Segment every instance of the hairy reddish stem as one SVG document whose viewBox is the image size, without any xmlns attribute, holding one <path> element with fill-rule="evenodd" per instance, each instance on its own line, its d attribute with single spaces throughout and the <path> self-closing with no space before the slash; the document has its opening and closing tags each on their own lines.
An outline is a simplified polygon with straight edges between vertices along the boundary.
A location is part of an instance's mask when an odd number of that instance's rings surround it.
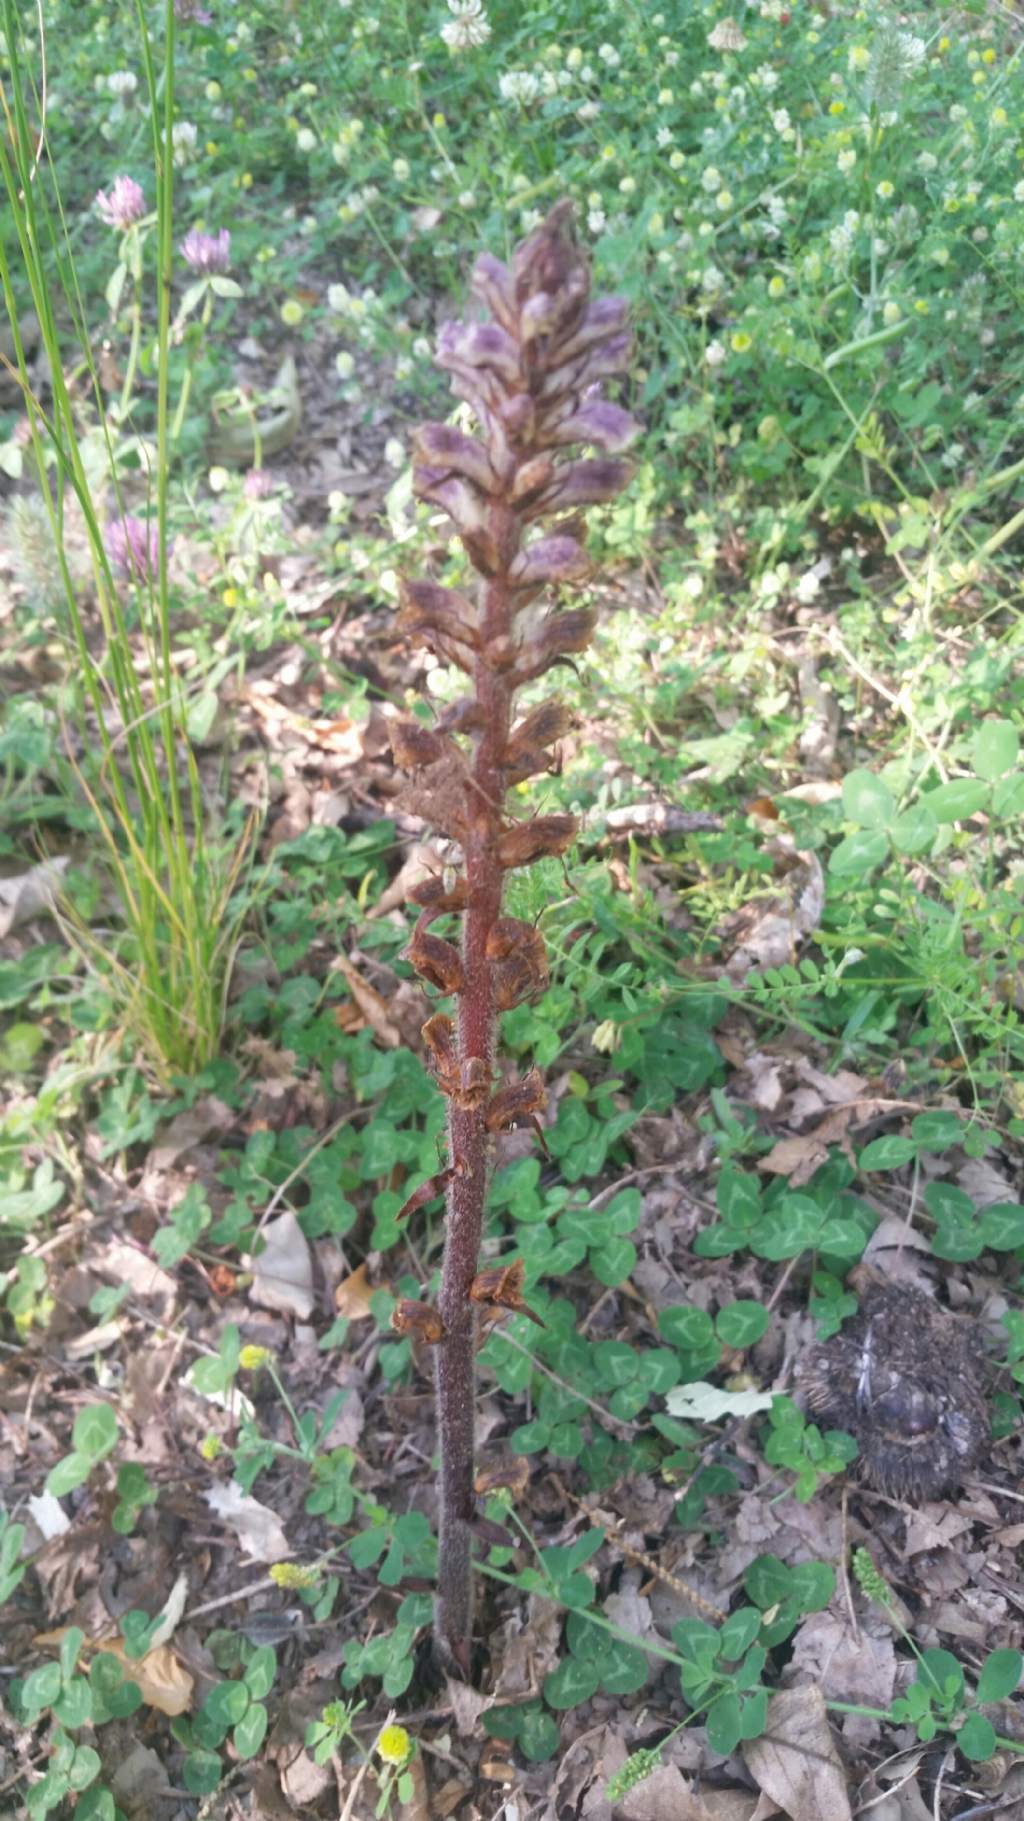
<svg viewBox="0 0 1024 1821">
<path fill-rule="evenodd" d="M 446 1240 L 438 1305 L 446 1336 L 437 1351 L 436 1374 L 441 1471 L 438 1597 L 435 1630 L 440 1649 L 468 1676 L 473 1601 L 472 1546 L 476 1328 L 477 1312 L 469 1292 L 478 1267 L 486 1200 L 490 1145 L 486 1124 L 486 1103 L 467 1109 L 449 1102 L 449 1157 L 464 1167 L 448 1188 Z M 474 673 L 476 698 L 485 714 L 485 730 L 478 738 L 472 771 L 475 809 L 463 844 L 468 901 L 463 917 L 463 963 L 466 979 L 459 1003 L 458 1044 L 460 1060 L 480 1059 L 490 1076 L 494 1069 L 497 1017 L 494 1000 L 494 969 L 486 951 L 487 939 L 500 914 L 504 875 L 496 857 L 504 791 L 501 764 L 510 726 L 511 694 L 501 675 L 478 658 Z M 482 621 L 485 638 L 506 634 L 511 616 L 509 592 L 502 582 L 492 582 L 485 590 Z"/>
</svg>

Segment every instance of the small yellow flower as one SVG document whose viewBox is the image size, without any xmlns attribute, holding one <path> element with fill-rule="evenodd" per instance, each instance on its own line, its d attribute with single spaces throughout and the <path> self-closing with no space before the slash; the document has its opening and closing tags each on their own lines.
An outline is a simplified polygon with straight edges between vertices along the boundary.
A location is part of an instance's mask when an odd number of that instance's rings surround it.
<svg viewBox="0 0 1024 1821">
<path fill-rule="evenodd" d="M 1006 110 L 1001 107 L 996 107 L 993 111 L 991 117 L 991 124 L 995 127 L 1003 127 L 1007 125 L 1008 121 L 1008 116 Z"/>
<path fill-rule="evenodd" d="M 205 150 L 208 156 L 213 157 L 219 153 L 219 147 L 218 143 L 212 140 L 208 140 L 205 144 Z"/>
<path fill-rule="evenodd" d="M 214 80 L 210 80 L 206 85 L 205 92 L 207 99 L 213 102 L 217 101 L 221 98 L 223 91 L 220 83 Z"/>
<path fill-rule="evenodd" d="M 316 1586 L 320 1578 L 318 1572 L 314 1567 L 286 1562 L 281 1562 L 272 1565 L 269 1569 L 269 1578 L 279 1587 L 297 1590 Z"/>
<path fill-rule="evenodd" d="M 994 49 L 990 47 L 982 51 L 982 62 L 989 65 L 993 64 L 996 59 L 996 53 Z"/>
<path fill-rule="evenodd" d="M 377 1753 L 385 1763 L 396 1765 L 404 1764 L 410 1753 L 411 1743 L 409 1734 L 402 1726 L 390 1725 L 384 1728 L 378 1738 L 376 1746 Z"/>
<path fill-rule="evenodd" d="M 835 99 L 830 103 L 829 110 L 830 115 L 837 117 L 841 115 L 845 112 L 845 102 L 840 99 Z"/>
<path fill-rule="evenodd" d="M 240 1349 L 239 1363 L 243 1370 L 255 1371 L 271 1362 L 273 1358 L 271 1350 L 267 1347 L 249 1344 Z"/>
<path fill-rule="evenodd" d="M 222 593 L 222 602 L 224 606 L 230 609 L 237 606 L 239 598 L 238 590 L 233 587 L 226 587 Z"/>
<path fill-rule="evenodd" d="M 251 188 L 254 180 L 251 172 L 247 171 L 242 174 L 241 180 L 241 187 L 247 190 Z"/>
<path fill-rule="evenodd" d="M 301 323 L 305 314 L 304 306 L 296 299 L 288 299 L 282 304 L 280 312 L 281 320 L 288 326 L 294 327 Z"/>
<path fill-rule="evenodd" d="M 211 1463 L 220 1455 L 222 1445 L 218 1437 L 212 1433 L 208 1433 L 199 1445 L 199 1452 L 204 1461 Z"/>
<path fill-rule="evenodd" d="M 976 70 L 972 77 L 972 84 L 977 87 L 983 86 L 987 81 L 987 73 L 983 70 Z"/>
<path fill-rule="evenodd" d="M 870 63 L 870 51 L 865 46 L 852 46 L 848 54 L 848 65 L 852 71 L 861 71 L 866 70 Z"/>
<path fill-rule="evenodd" d="M 242 71 L 243 79 L 249 83 L 255 83 L 258 79 L 258 73 L 255 68 L 248 66 Z"/>
<path fill-rule="evenodd" d="M 914 308 L 917 313 L 921 315 L 928 315 L 930 312 L 930 306 L 927 299 L 920 298 L 915 300 Z"/>
<path fill-rule="evenodd" d="M 939 39 L 937 48 L 940 53 L 947 53 L 951 47 L 951 41 L 948 36 L 944 35 Z"/>
<path fill-rule="evenodd" d="M 738 331 L 731 336 L 731 345 L 734 352 L 741 354 L 749 351 L 753 344 L 751 335 L 744 331 Z"/>
<path fill-rule="evenodd" d="M 879 197 L 884 200 L 891 198 L 894 193 L 894 186 L 890 180 L 881 180 L 876 187 L 876 192 Z"/>
<path fill-rule="evenodd" d="M 734 198 L 732 192 L 727 188 L 723 188 L 718 194 L 716 198 L 716 205 L 720 211 L 726 212 L 733 206 Z"/>
<path fill-rule="evenodd" d="M 432 124 L 436 130 L 442 130 L 446 128 L 447 124 L 446 116 L 443 112 L 439 111 L 433 115 Z"/>
<path fill-rule="evenodd" d="M 784 279 L 780 275 L 775 275 L 769 280 L 768 287 L 768 292 L 771 297 L 776 299 L 782 297 L 785 293 L 786 288 Z"/>
</svg>

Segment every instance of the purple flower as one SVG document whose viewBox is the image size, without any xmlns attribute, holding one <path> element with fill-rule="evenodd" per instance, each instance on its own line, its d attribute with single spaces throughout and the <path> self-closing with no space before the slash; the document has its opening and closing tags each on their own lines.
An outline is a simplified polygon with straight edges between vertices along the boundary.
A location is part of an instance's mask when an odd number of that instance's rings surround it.
<svg viewBox="0 0 1024 1821">
<path fill-rule="evenodd" d="M 105 532 L 105 545 L 110 562 L 118 574 L 141 582 L 148 582 L 156 574 L 159 545 L 158 528 L 155 522 L 143 520 L 129 513 L 122 520 L 109 522 Z"/>
<path fill-rule="evenodd" d="M 120 175 L 115 180 L 109 193 L 99 190 L 95 197 L 95 205 L 106 224 L 124 231 L 139 220 L 145 211 L 145 197 L 141 186 L 127 175 Z"/>
<path fill-rule="evenodd" d="M 248 499 L 255 500 L 266 497 L 275 490 L 276 484 L 274 477 L 266 469 L 249 469 L 246 475 L 243 486 L 244 495 Z"/>
<path fill-rule="evenodd" d="M 180 244 L 180 253 L 193 271 L 204 276 L 226 273 L 230 263 L 230 231 L 222 228 L 217 234 L 209 234 L 197 229 L 191 229 Z"/>
</svg>

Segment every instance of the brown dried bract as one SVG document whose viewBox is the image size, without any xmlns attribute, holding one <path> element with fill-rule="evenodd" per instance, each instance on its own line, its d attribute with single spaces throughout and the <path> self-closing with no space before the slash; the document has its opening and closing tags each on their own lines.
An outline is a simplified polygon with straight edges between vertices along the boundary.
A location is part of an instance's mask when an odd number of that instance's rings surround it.
<svg viewBox="0 0 1024 1821">
<path fill-rule="evenodd" d="M 444 1339 L 445 1331 L 440 1315 L 432 1306 L 412 1299 L 402 1299 L 395 1305 L 390 1318 L 390 1327 L 400 1335 L 413 1337 L 428 1345 L 437 1345 Z"/>
<path fill-rule="evenodd" d="M 452 944 L 432 934 L 423 927 L 425 919 L 421 918 L 417 923 L 413 936 L 405 952 L 405 956 L 421 978 L 447 996 L 461 992 L 464 979 L 462 960 L 458 952 Z"/>
<path fill-rule="evenodd" d="M 532 1067 L 519 1082 L 506 1084 L 494 1093 L 487 1108 L 486 1124 L 489 1131 L 496 1132 L 509 1129 L 546 1109 L 546 1094 L 542 1075 L 537 1067 Z"/>
<path fill-rule="evenodd" d="M 530 1462 L 526 1457 L 513 1456 L 502 1458 L 480 1467 L 475 1476 L 474 1488 L 479 1496 L 485 1497 L 504 1490 L 517 1499 L 522 1497 L 526 1490 L 530 1476 Z"/>
<path fill-rule="evenodd" d="M 541 1318 L 524 1302 L 522 1293 L 525 1275 L 525 1266 L 522 1260 L 515 1260 L 508 1264 L 488 1268 L 476 1275 L 468 1292 L 473 1301 L 495 1311 L 524 1314 L 538 1325 L 545 1326 Z"/>
<path fill-rule="evenodd" d="M 503 831 L 497 842 L 497 857 L 499 865 L 506 870 L 530 864 L 544 857 L 558 857 L 566 851 L 575 837 L 577 826 L 576 818 L 570 815 L 555 814 L 535 817 L 531 822 L 510 827 Z"/>
<path fill-rule="evenodd" d="M 487 956 L 496 963 L 494 973 L 496 1002 L 498 1011 L 508 1011 L 546 991 L 549 984 L 546 947 L 543 937 L 532 925 L 516 918 L 500 918 L 489 932 L 486 945 Z"/>
</svg>

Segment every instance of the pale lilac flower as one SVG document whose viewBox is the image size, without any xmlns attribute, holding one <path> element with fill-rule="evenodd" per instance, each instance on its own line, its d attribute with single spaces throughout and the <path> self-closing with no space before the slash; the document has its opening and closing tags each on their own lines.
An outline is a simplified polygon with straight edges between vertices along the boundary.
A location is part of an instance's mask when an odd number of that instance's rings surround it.
<svg viewBox="0 0 1024 1821">
<path fill-rule="evenodd" d="M 105 532 L 105 547 L 112 566 L 118 574 L 142 582 L 150 581 L 156 573 L 159 547 L 158 527 L 154 521 L 145 521 L 129 513 L 122 520 L 109 522 Z"/>
<path fill-rule="evenodd" d="M 193 271 L 203 276 L 226 273 L 230 263 L 230 231 L 222 228 L 217 234 L 209 234 L 197 229 L 191 229 L 180 244 L 180 253 Z"/>
<path fill-rule="evenodd" d="M 246 498 L 254 500 L 265 497 L 275 490 L 276 483 L 273 476 L 267 470 L 254 468 L 247 472 L 243 485 L 243 491 Z"/>
<path fill-rule="evenodd" d="M 141 186 L 128 175 L 120 175 L 115 180 L 109 193 L 99 190 L 94 199 L 97 210 L 106 224 L 125 231 L 141 218 L 145 211 L 145 197 Z"/>
</svg>

